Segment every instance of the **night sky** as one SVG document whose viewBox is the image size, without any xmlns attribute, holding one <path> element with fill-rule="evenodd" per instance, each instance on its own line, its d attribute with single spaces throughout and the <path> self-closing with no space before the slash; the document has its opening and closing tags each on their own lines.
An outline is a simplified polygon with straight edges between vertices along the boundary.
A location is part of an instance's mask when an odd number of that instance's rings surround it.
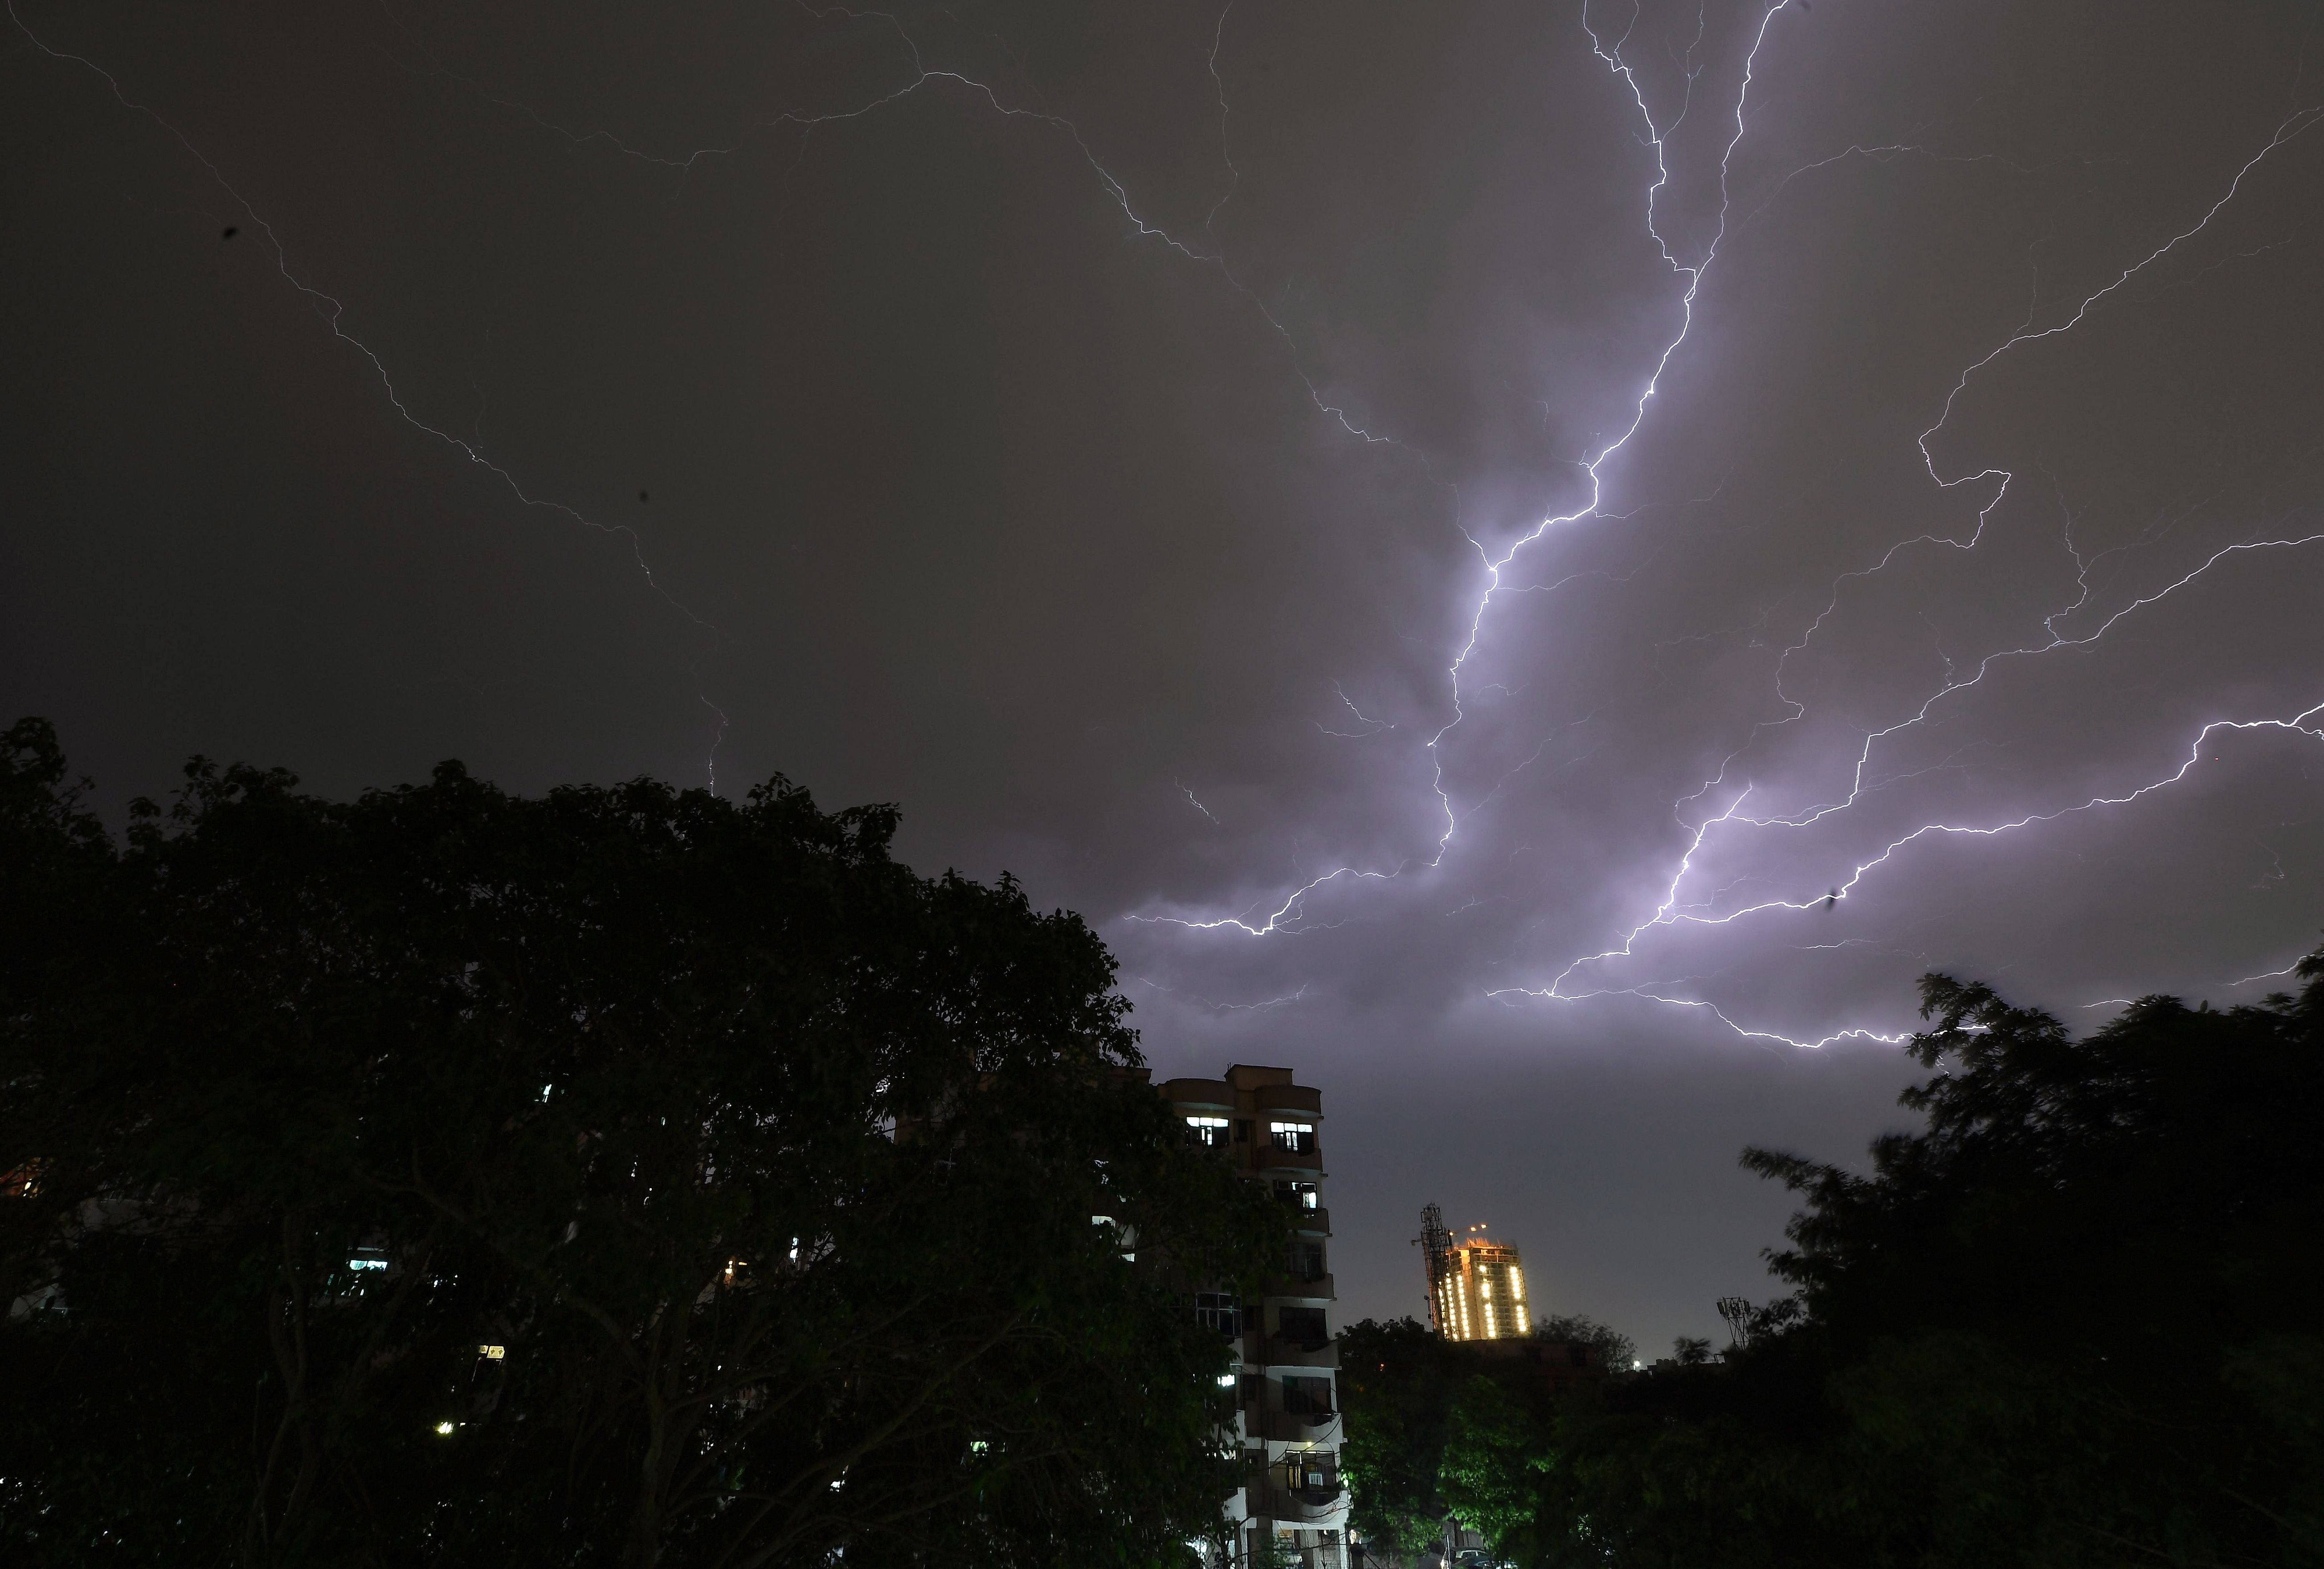
<svg viewBox="0 0 2324 1569">
<path fill-rule="evenodd" d="M 914 866 L 1019 876 L 1037 904 L 1080 909 L 1113 947 L 1157 1075 L 1277 1062 L 1323 1089 L 1342 1317 L 1421 1311 L 1416 1212 L 1427 1199 L 1524 1247 L 1541 1306 L 1603 1316 L 1650 1344 L 1715 1330 L 1714 1297 L 1767 1294 L 1757 1260 L 1792 1204 L 1734 1165 L 1747 1141 L 1851 1159 L 1898 1112 L 1915 976 L 1941 968 L 2092 1026 L 2134 991 L 2255 1000 L 2324 925 L 2324 23 L 2309 5 L 1868 0 L 1695 5 L 944 5 L 879 13 L 779 5 L 14 3 L 0 48 L 7 217 L 0 715 L 46 714 L 109 804 L 166 789 L 190 752 L 282 764 L 327 794 L 413 779 L 447 755 L 515 790 L 649 773 L 733 794 L 780 771 L 833 806 L 896 800 Z"/>
</svg>

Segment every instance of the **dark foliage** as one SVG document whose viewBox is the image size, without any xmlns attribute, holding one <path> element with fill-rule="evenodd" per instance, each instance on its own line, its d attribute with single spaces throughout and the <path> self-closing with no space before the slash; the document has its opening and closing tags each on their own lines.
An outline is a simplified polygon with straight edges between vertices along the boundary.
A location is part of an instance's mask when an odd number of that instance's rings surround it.
<svg viewBox="0 0 2324 1569">
<path fill-rule="evenodd" d="M 1904 1095 L 1925 1130 L 1877 1140 L 1868 1175 L 1757 1149 L 1744 1163 L 1800 1192 L 1807 1202 L 1770 1267 L 1797 1295 L 1737 1315 L 1739 1341 L 1719 1363 L 1674 1362 L 1529 1406 L 1488 1383 L 1462 1385 L 1443 1409 L 1443 1496 L 1516 1563 L 1657 1569 L 2183 1565 L 2190 1569 L 2324 1564 L 2324 954 L 2301 965 L 2302 992 L 2223 1012 L 2152 996 L 2080 1041 L 2047 1014 L 2011 1007 L 1987 988 L 1932 975 L 1923 984 L 1927 1029 L 1909 1048 L 1933 1075 Z"/>
<path fill-rule="evenodd" d="M 1222 1351 L 1173 1288 L 1190 1277 L 1250 1286 L 1281 1248 L 1273 1206 L 1181 1143 L 1154 1093 L 1119 1072 L 1138 1061 L 1105 949 L 1074 916 L 1033 912 L 1016 888 L 918 877 L 889 858 L 891 810 L 826 813 L 779 780 L 739 804 L 644 781 L 515 799 L 447 763 L 429 783 L 333 804 L 300 794 L 287 774 L 196 763 L 169 810 L 141 805 L 122 844 L 82 811 L 48 727 L 25 721 L 0 741 L 0 1557 L 11 1564 L 682 1564 L 1164 1563 L 1212 1527 L 1227 1473 L 1215 1447 Z"/>
<path fill-rule="evenodd" d="M 1351 1526 L 1367 1540 L 1414 1554 L 1440 1539 L 1446 1508 L 1438 1481 L 1453 1393 L 1470 1371 L 1458 1352 L 1425 1325 L 1406 1317 L 1383 1323 L 1367 1318 L 1348 1328 L 1339 1336 L 1341 1390 L 1345 1426 L 1340 1463 L 1351 1491 Z"/>
</svg>

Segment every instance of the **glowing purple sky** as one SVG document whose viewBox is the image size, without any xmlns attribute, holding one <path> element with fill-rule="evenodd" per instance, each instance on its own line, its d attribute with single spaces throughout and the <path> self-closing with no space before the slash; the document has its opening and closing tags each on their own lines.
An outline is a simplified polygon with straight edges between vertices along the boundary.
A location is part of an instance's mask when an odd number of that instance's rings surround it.
<svg viewBox="0 0 2324 1569">
<path fill-rule="evenodd" d="M 1160 1072 L 1284 1061 L 1326 1091 L 1339 1281 L 1350 1314 L 1417 1310 L 1413 1222 L 1426 1198 L 1523 1244 L 1546 1306 L 1599 1313 L 1650 1341 L 1706 1330 L 1788 1207 L 1731 1166 L 1746 1140 L 1851 1157 L 1892 1109 L 1917 974 L 1973 974 L 2084 1023 L 2134 990 L 2251 999 L 2324 927 L 2320 292 L 2324 76 L 2308 10 L 1840 0 L 1737 6 L 963 5 L 858 14 L 802 7 L 70 6 L 17 0 L 5 61 L 12 218 L 8 521 L 0 528 L 0 699 L 51 716 L 112 797 L 159 789 L 190 751 L 283 763 L 327 791 L 412 777 L 449 754 L 516 789 L 648 771 L 732 790 L 780 769 L 831 803 L 897 799 L 915 864 L 1015 872 L 1111 940 Z"/>
</svg>

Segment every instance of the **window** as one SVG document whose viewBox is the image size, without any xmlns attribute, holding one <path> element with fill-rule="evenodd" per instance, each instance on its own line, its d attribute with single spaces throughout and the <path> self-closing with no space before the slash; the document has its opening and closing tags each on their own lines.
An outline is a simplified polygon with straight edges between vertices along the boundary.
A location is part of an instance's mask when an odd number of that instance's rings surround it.
<svg viewBox="0 0 2324 1569">
<path fill-rule="evenodd" d="M 1319 1242 L 1299 1241 L 1290 1247 L 1287 1261 L 1287 1273 L 1292 1280 L 1310 1283 L 1322 1280 L 1326 1273 L 1323 1248 Z"/>
<path fill-rule="evenodd" d="M 1320 1207 L 1320 1195 L 1317 1183 L 1278 1179 L 1273 1184 L 1275 1195 L 1278 1201 L 1305 1213 L 1315 1213 Z"/>
<path fill-rule="evenodd" d="M 1225 1118 L 1195 1115 L 1186 1117 L 1187 1131 L 1186 1140 L 1189 1144 L 1215 1148 L 1224 1146 L 1229 1124 Z"/>
<path fill-rule="evenodd" d="M 1202 1292 L 1194 1295 L 1194 1312 L 1199 1324 L 1229 1338 L 1238 1337 L 1241 1332 L 1241 1313 L 1237 1298 L 1225 1293 Z"/>
<path fill-rule="evenodd" d="M 1321 1349 L 1331 1342 L 1324 1310 L 1317 1307 L 1285 1306 L 1277 1310 L 1277 1338 L 1284 1343 L 1311 1351 Z"/>
<path fill-rule="evenodd" d="M 1314 1149 L 1314 1129 L 1312 1123 L 1285 1121 L 1269 1121 L 1271 1143 L 1276 1149 L 1298 1153 L 1312 1153 Z"/>
<path fill-rule="evenodd" d="M 1336 1456 L 1330 1450 L 1287 1454 L 1283 1463 L 1286 1485 L 1291 1489 L 1337 1490 Z"/>
<path fill-rule="evenodd" d="M 1321 1378 L 1287 1377 L 1283 1380 L 1285 1410 L 1292 1414 L 1321 1417 L 1332 1414 L 1332 1381 L 1328 1377 Z"/>
</svg>

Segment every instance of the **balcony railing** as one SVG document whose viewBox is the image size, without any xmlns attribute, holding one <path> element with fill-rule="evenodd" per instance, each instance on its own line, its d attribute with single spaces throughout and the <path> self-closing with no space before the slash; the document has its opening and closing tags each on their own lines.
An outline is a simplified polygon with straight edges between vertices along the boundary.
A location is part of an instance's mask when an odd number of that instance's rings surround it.
<svg viewBox="0 0 2324 1569">
<path fill-rule="evenodd" d="M 1337 1342 L 1327 1341 L 1315 1344 L 1273 1336 L 1262 1338 L 1260 1349 L 1266 1366 L 1319 1369 L 1337 1369 L 1340 1364 Z"/>
<path fill-rule="evenodd" d="M 1272 1277 L 1266 1283 L 1265 1295 L 1271 1298 L 1319 1301 L 1335 1300 L 1336 1295 L 1333 1275 L 1326 1271 L 1311 1278 L 1298 1278 L 1284 1276 Z"/>
<path fill-rule="evenodd" d="M 1322 1443 L 1337 1437 L 1340 1415 L 1336 1410 L 1297 1412 L 1271 1410 L 1257 1414 L 1257 1422 L 1246 1421 L 1246 1432 L 1266 1439 L 1299 1444 Z"/>
<path fill-rule="evenodd" d="M 1344 1489 L 1334 1485 L 1325 1488 L 1287 1488 L 1267 1486 L 1251 1489 L 1249 1497 L 1250 1514 L 1267 1516 L 1277 1520 L 1305 1525 L 1337 1525 L 1348 1507 Z"/>
</svg>

